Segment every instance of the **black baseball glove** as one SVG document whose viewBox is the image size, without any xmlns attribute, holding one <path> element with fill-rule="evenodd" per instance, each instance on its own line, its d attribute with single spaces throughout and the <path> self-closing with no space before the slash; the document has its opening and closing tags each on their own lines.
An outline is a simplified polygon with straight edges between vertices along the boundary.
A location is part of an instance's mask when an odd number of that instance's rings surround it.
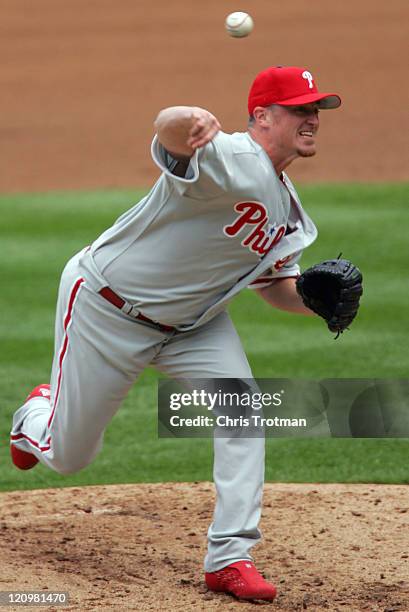
<svg viewBox="0 0 409 612">
<path fill-rule="evenodd" d="M 362 283 L 362 275 L 359 269 L 347 260 L 338 258 L 317 264 L 304 271 L 296 282 L 296 288 L 305 305 L 325 320 L 330 331 L 337 333 L 337 337 L 350 325 L 357 313 L 359 306 L 359 299 L 363 292 Z"/>
</svg>

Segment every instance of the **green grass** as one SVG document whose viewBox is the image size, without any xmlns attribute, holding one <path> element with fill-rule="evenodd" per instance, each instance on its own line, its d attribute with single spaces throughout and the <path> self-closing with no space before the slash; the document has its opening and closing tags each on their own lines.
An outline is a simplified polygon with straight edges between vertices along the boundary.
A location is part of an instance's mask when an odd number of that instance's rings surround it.
<svg viewBox="0 0 409 612">
<path fill-rule="evenodd" d="M 104 449 L 92 465 L 77 474 L 63 477 L 40 466 L 26 473 L 13 469 L 8 458 L 8 435 L 13 411 L 33 386 L 48 379 L 53 347 L 54 310 L 60 273 L 69 257 L 94 239 L 141 196 L 137 191 L 88 192 L 1 196 L 1 277 L 3 290 L 0 294 L 1 319 L 0 386 L 1 405 L 0 420 L 0 490 L 125 482 L 148 482 L 174 480 L 191 481 L 211 478 L 212 465 L 211 440 L 156 439 L 156 374 L 152 369 L 145 372 L 106 431 Z M 409 370 L 408 331 L 408 283 L 406 269 L 409 184 L 394 185 L 330 185 L 310 186 L 299 190 L 305 207 L 319 228 L 319 238 L 304 254 L 302 267 L 342 253 L 363 269 L 365 287 L 361 311 L 351 330 L 335 342 L 321 321 L 274 311 L 251 291 L 245 291 L 231 304 L 230 311 L 237 325 L 256 377 L 321 378 L 325 377 L 406 378 Z M 407 460 L 409 440 L 350 440 L 344 439 L 294 440 L 280 439 L 267 441 L 267 479 L 276 481 L 409 483 Z"/>
</svg>

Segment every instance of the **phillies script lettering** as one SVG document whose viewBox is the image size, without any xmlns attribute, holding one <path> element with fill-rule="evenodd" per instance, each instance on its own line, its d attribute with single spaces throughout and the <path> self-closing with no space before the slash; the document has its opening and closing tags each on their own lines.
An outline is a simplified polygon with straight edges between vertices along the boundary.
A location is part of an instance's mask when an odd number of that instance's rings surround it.
<svg viewBox="0 0 409 612">
<path fill-rule="evenodd" d="M 262 257 L 273 247 L 278 243 L 285 233 L 286 229 L 285 225 L 270 224 L 266 208 L 262 203 L 256 202 L 237 202 L 234 207 L 239 216 L 232 224 L 226 225 L 223 229 L 224 234 L 229 237 L 233 237 L 244 231 L 248 230 L 246 235 L 242 240 L 241 245 L 248 248 L 252 252 L 257 254 Z"/>
</svg>

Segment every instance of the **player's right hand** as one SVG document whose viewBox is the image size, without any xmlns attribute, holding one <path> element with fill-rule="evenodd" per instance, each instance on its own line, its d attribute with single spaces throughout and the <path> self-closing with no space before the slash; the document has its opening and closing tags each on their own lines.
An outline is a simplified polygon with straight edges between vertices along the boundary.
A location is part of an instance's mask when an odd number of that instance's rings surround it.
<svg viewBox="0 0 409 612">
<path fill-rule="evenodd" d="M 192 109 L 191 122 L 192 122 L 188 137 L 187 144 L 190 147 L 194 150 L 204 146 L 213 139 L 221 128 L 221 126 L 217 118 L 207 110 L 197 107 Z"/>
</svg>

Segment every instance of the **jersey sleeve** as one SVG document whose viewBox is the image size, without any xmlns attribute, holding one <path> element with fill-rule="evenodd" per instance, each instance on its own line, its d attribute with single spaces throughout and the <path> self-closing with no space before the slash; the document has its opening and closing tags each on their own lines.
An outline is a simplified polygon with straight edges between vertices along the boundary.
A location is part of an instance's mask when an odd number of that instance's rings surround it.
<svg viewBox="0 0 409 612">
<path fill-rule="evenodd" d="M 159 141 L 156 134 L 153 140 L 151 150 L 153 160 L 166 177 L 173 185 L 180 195 L 192 198 L 209 200 L 216 197 L 230 189 L 230 177 L 232 161 L 229 144 L 229 135 L 219 132 L 215 138 L 203 148 L 197 149 L 191 159 L 184 177 L 175 176 L 172 172 L 178 161 L 172 157 Z"/>
<path fill-rule="evenodd" d="M 300 268 L 298 264 L 302 254 L 302 251 L 275 262 L 274 265 L 252 282 L 248 287 L 250 289 L 259 289 L 267 287 L 275 282 L 275 280 L 282 278 L 297 278 L 300 274 Z"/>
<path fill-rule="evenodd" d="M 160 142 L 156 134 L 151 145 L 151 153 L 153 160 L 162 172 L 171 179 L 180 183 L 183 184 L 196 182 L 199 176 L 198 157 L 199 150 L 196 150 L 190 161 L 188 168 L 184 177 L 175 176 L 172 172 L 177 164 L 177 160 L 170 155 Z"/>
</svg>

